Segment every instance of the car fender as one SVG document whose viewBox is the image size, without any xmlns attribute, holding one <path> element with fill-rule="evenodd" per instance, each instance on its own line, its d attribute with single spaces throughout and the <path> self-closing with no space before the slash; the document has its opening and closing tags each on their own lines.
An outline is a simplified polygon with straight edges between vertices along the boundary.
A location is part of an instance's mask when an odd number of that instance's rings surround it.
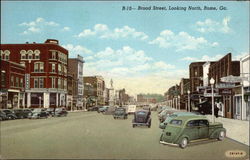
<svg viewBox="0 0 250 160">
<path fill-rule="evenodd" d="M 183 138 L 187 138 L 188 142 L 190 138 L 188 135 L 184 134 L 182 135 L 177 135 L 175 140 L 173 142 L 176 144 L 180 144 L 180 143 Z M 181 130 L 179 134 L 183 133 L 182 132 L 182 130 Z"/>
<path fill-rule="evenodd" d="M 224 131 L 226 134 L 226 129 L 224 128 L 218 128 L 214 130 L 209 136 L 209 138 L 218 138 L 220 131 Z"/>
</svg>

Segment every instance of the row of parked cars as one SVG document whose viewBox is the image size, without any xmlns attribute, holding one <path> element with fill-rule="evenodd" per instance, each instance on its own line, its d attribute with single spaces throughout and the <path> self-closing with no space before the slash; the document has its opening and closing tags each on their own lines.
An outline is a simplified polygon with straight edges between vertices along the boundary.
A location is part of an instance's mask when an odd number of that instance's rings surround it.
<svg viewBox="0 0 250 160">
<path fill-rule="evenodd" d="M 174 110 L 168 107 L 163 107 L 158 109 L 158 116 L 160 123 L 159 128 L 163 129 L 160 138 L 160 143 L 162 144 L 175 145 L 179 146 L 178 145 L 182 148 L 186 148 L 189 142 L 190 143 L 206 140 L 213 139 L 223 140 L 226 135 L 226 129 L 224 128 L 222 123 L 211 123 L 205 116 L 195 112 L 183 112 Z"/>
<path fill-rule="evenodd" d="M 32 119 L 47 118 L 51 116 L 55 117 L 66 116 L 67 116 L 68 113 L 66 109 L 62 108 L 27 108 L 23 109 L 4 109 L 0 110 L 0 120 L 7 120 L 22 119 L 27 118 Z"/>
</svg>

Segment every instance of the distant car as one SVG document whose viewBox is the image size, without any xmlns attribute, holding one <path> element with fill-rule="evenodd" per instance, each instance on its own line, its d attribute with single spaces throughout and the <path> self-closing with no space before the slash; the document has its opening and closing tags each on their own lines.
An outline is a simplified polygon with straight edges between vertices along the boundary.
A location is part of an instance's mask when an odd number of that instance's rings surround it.
<svg viewBox="0 0 250 160">
<path fill-rule="evenodd" d="M 11 120 L 16 119 L 17 119 L 17 117 L 13 111 L 9 109 L 3 109 L 2 111 L 5 113 L 8 119 L 13 119 Z"/>
<path fill-rule="evenodd" d="M 110 106 L 103 112 L 101 112 L 105 115 L 113 115 L 117 107 L 115 106 Z"/>
<path fill-rule="evenodd" d="M 126 112 L 126 108 L 118 107 L 120 108 L 116 108 L 114 114 L 113 115 L 114 119 L 123 118 L 123 119 L 127 119 L 128 117 L 127 118 L 128 114 Z"/>
<path fill-rule="evenodd" d="M 29 114 L 31 114 L 32 110 L 28 108 L 24 108 L 26 109 L 23 109 L 24 114 L 24 118 L 28 118 Z"/>
<path fill-rule="evenodd" d="M 66 109 L 64 108 L 56 108 L 54 116 L 58 117 L 67 116 L 68 113 Z"/>
<path fill-rule="evenodd" d="M 164 110 L 158 114 L 159 121 L 162 123 L 163 122 L 164 122 L 167 117 L 175 112 L 179 112 L 174 110 L 168 109 L 166 109 Z"/>
<path fill-rule="evenodd" d="M 46 108 L 47 117 L 48 116 L 53 116 L 54 114 L 55 108 Z"/>
<path fill-rule="evenodd" d="M 26 114 L 23 109 L 14 109 L 13 111 L 17 118 L 18 119 L 22 119 L 26 117 Z"/>
<path fill-rule="evenodd" d="M 175 112 L 173 113 L 166 118 L 164 122 L 160 123 L 159 128 L 164 129 L 165 129 L 165 128 L 170 121 L 175 118 L 179 116 L 200 116 L 205 117 L 201 115 L 197 115 L 196 113 L 188 112 Z"/>
<path fill-rule="evenodd" d="M 103 106 L 98 108 L 98 113 L 107 111 L 109 107 L 110 106 Z"/>
<path fill-rule="evenodd" d="M 0 121 L 7 120 L 8 118 L 5 112 L 4 112 L 0 110 Z"/>
<path fill-rule="evenodd" d="M 166 127 L 162 133 L 160 138 L 160 142 L 161 144 L 178 145 L 182 148 L 185 148 L 188 144 L 189 143 L 200 141 L 202 140 L 213 139 L 223 140 L 226 135 L 226 129 L 224 128 L 222 123 L 217 123 L 219 122 L 213 123 L 209 123 L 208 119 L 204 117 L 200 116 L 180 116 L 182 117 L 177 117 L 170 121 L 170 122 Z"/>
<path fill-rule="evenodd" d="M 43 108 L 35 108 L 30 114 L 28 118 L 31 119 L 32 119 L 47 118 L 48 116 L 45 109 Z"/>
<path fill-rule="evenodd" d="M 90 107 L 86 110 L 89 111 L 98 111 L 99 107 L 95 106 L 94 107 Z"/>
<path fill-rule="evenodd" d="M 138 110 L 140 111 L 136 111 L 134 114 L 134 119 L 132 121 L 132 125 L 133 127 L 138 126 L 148 126 L 149 129 L 151 126 L 151 121 L 150 112 L 145 110 Z"/>
<path fill-rule="evenodd" d="M 134 114 L 136 111 L 137 106 L 135 105 L 129 105 L 128 104 L 127 109 L 128 114 Z"/>
</svg>

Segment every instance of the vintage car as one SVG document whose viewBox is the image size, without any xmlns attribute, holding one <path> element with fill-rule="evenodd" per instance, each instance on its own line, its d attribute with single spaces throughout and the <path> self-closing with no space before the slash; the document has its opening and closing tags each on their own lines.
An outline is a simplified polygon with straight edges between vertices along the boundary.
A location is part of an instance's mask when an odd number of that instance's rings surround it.
<svg viewBox="0 0 250 160">
<path fill-rule="evenodd" d="M 4 112 L 0 110 L 0 121 L 5 120 L 9 119 L 8 118 L 5 112 Z"/>
<path fill-rule="evenodd" d="M 46 110 L 43 108 L 38 108 L 34 109 L 29 115 L 28 118 L 31 119 L 32 119 L 47 118 L 48 116 Z"/>
<path fill-rule="evenodd" d="M 149 129 L 151 126 L 151 121 L 150 112 L 146 110 L 139 110 L 135 112 L 134 115 L 134 119 L 132 121 L 132 125 L 133 127 L 138 126 L 148 126 Z"/>
<path fill-rule="evenodd" d="M 126 111 L 126 108 L 118 107 L 120 108 L 116 108 L 114 114 L 113 115 L 114 119 L 123 118 L 123 119 L 127 119 L 128 117 L 128 115 Z"/>
<path fill-rule="evenodd" d="M 178 145 L 182 148 L 185 148 L 188 144 L 189 143 L 196 142 L 204 140 L 214 139 L 223 140 L 226 135 L 226 129 L 224 128 L 222 123 L 218 123 L 218 122 L 214 123 L 210 123 L 207 118 L 206 118 L 199 116 L 180 116 L 182 117 L 177 117 L 170 121 L 170 122 L 163 131 L 160 138 L 160 142 L 161 144 Z"/>
<path fill-rule="evenodd" d="M 159 128 L 164 129 L 165 129 L 166 125 L 173 119 L 179 116 L 193 116 L 197 115 L 197 116 L 201 116 L 203 115 L 198 115 L 195 113 L 191 112 L 184 112 L 176 111 L 178 112 L 173 112 L 173 113 L 168 115 L 165 120 L 161 123 L 160 122 Z M 203 117 L 205 117 L 204 115 Z"/>
<path fill-rule="evenodd" d="M 101 106 L 103 107 L 99 107 L 97 111 L 98 111 L 98 113 L 102 112 L 102 113 L 108 110 L 109 106 Z"/>
<path fill-rule="evenodd" d="M 13 111 L 17 118 L 20 119 L 27 118 L 27 114 L 25 113 L 23 109 L 14 109 Z"/>
<path fill-rule="evenodd" d="M 159 115 L 158 113 L 158 118 L 161 123 L 164 122 L 167 117 L 175 112 L 179 112 L 179 111 L 171 109 L 167 109 L 163 110 Z"/>
<path fill-rule="evenodd" d="M 57 108 L 56 107 L 55 112 L 53 116 L 58 117 L 67 116 L 68 113 L 66 109 L 64 108 Z"/>
<path fill-rule="evenodd" d="M 17 119 L 17 117 L 13 111 L 14 110 L 6 109 L 1 110 L 6 114 L 7 118 L 11 120 Z"/>
</svg>

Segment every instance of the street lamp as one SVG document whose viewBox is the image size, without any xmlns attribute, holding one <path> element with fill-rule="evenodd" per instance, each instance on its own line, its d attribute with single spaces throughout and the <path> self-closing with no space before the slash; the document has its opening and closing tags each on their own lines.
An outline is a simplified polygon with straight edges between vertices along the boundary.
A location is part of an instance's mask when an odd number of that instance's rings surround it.
<svg viewBox="0 0 250 160">
<path fill-rule="evenodd" d="M 187 91 L 188 95 L 188 112 L 190 112 L 190 91 L 189 90 Z"/>
<path fill-rule="evenodd" d="M 215 81 L 212 77 L 210 80 L 210 82 L 212 90 L 212 122 L 214 123 L 215 122 L 214 115 L 214 85 Z"/>
</svg>

